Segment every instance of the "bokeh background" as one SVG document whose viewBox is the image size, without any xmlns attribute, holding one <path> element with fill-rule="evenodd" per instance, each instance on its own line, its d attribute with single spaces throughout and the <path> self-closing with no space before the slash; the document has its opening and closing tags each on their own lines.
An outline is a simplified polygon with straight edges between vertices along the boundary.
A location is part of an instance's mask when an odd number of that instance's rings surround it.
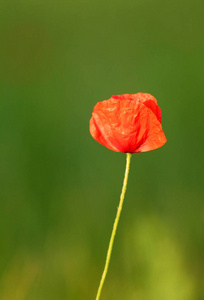
<svg viewBox="0 0 204 300">
<path fill-rule="evenodd" d="M 110 268 L 101 299 L 134 300 L 204 300 L 204 191 L 203 160 L 204 132 L 203 120 L 204 100 L 203 86 L 204 70 L 204 43 L 203 34 L 204 0 L 177 0 L 173 1 L 153 0 L 105 0 L 101 1 L 63 0 L 1 0 L 0 5 L 0 300 L 83 300 L 94 299 L 104 264 L 106 252 L 119 199 L 125 165 L 125 154 L 110 151 L 96 142 L 89 134 L 89 120 L 96 101 L 107 99 L 113 94 L 148 92 L 156 97 L 162 110 L 163 128 L 168 140 L 165 146 L 149 153 L 135 154 L 132 158 L 128 189 L 115 243 Z"/>
</svg>

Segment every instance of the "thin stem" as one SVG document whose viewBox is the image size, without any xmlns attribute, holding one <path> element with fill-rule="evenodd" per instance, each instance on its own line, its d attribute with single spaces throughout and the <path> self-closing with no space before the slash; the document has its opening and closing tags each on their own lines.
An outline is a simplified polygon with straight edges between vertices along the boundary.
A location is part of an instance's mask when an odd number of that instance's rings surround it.
<svg viewBox="0 0 204 300">
<path fill-rule="evenodd" d="M 125 191 L 126 193 L 128 179 L 129 171 L 130 167 L 131 153 L 126 153 L 126 166 L 123 184 L 122 191 L 120 196 L 120 200 L 118 208 L 112 231 L 108 249 L 106 258 L 105 265 L 102 275 L 97 293 L 96 298 L 95 300 L 99 300 L 104 283 L 108 270 L 109 265 L 112 251 L 114 240 L 116 233 L 119 220 L 122 209 L 125 196 Z"/>
</svg>

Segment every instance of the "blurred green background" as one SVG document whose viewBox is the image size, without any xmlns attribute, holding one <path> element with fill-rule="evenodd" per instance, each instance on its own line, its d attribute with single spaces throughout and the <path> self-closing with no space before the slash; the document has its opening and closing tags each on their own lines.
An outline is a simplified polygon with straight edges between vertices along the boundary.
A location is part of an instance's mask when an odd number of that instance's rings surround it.
<svg viewBox="0 0 204 300">
<path fill-rule="evenodd" d="M 89 121 L 94 105 L 99 101 L 110 98 L 112 94 L 147 92 L 155 95 L 162 110 L 163 128 L 168 140 L 167 144 L 159 150 L 133 155 L 126 198 L 114 246 L 111 264 L 101 299 L 134 300 L 204 300 L 204 221 L 203 162 L 204 130 L 203 121 L 204 99 L 203 87 L 204 69 L 204 43 L 203 34 L 204 0 L 182 0 L 172 1 L 150 0 L 69 1 L 55 0 L 1 0 L 0 5 L 0 247 L 0 300 L 83 300 L 94 299 L 104 264 L 106 252 L 119 199 L 125 166 L 125 155 L 111 151 L 97 143 L 89 134 Z"/>
</svg>

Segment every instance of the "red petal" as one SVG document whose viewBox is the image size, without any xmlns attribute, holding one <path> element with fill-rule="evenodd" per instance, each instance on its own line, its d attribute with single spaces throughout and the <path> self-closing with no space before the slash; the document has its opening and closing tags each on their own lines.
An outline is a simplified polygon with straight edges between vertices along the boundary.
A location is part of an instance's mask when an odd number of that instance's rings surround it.
<svg viewBox="0 0 204 300">
<path fill-rule="evenodd" d="M 146 93 L 138 93 L 133 95 L 132 95 L 134 100 L 144 104 L 146 106 L 151 109 L 156 116 L 160 123 L 161 123 L 161 110 L 157 104 L 157 101 L 155 97 L 150 94 Z"/>
<path fill-rule="evenodd" d="M 112 97 L 113 99 L 128 100 L 133 100 L 137 103 L 142 103 L 153 111 L 153 112 L 157 117 L 157 118 L 161 124 L 161 110 L 157 104 L 157 101 L 155 97 L 150 94 L 146 93 L 138 93 L 136 94 L 132 94 L 114 95 Z"/>
<path fill-rule="evenodd" d="M 139 101 L 125 100 L 127 101 L 112 98 L 98 103 L 94 108 L 91 120 L 90 121 L 90 131 L 92 136 L 100 143 L 113 151 L 124 152 L 131 152 L 129 153 L 148 151 L 161 147 L 166 141 L 166 139 L 162 130 L 161 125 L 153 111 Z"/>
</svg>

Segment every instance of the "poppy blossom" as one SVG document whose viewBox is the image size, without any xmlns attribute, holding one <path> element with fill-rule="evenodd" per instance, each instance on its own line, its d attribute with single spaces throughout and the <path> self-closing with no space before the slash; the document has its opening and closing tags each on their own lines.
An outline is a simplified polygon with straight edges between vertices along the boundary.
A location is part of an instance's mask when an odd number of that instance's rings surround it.
<svg viewBox="0 0 204 300">
<path fill-rule="evenodd" d="M 93 138 L 103 145 L 111 150 L 118 152 L 129 153 L 144 152 L 156 149 L 164 145 L 167 140 L 162 129 L 161 122 L 161 111 L 157 103 L 157 100 L 151 94 L 145 93 L 139 93 L 135 94 L 113 95 L 109 100 L 105 100 L 97 103 L 93 110 L 92 116 L 90 122 L 90 132 Z"/>
</svg>

